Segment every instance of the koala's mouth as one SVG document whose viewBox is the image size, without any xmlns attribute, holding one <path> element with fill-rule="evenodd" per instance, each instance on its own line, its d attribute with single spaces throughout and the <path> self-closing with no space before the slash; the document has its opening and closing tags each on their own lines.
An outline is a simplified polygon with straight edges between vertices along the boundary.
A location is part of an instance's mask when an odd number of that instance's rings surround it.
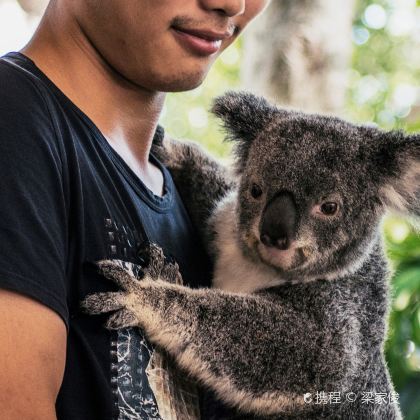
<svg viewBox="0 0 420 420">
<path fill-rule="evenodd" d="M 242 238 L 245 254 L 252 258 L 254 261 L 258 261 L 263 264 L 273 269 L 283 276 L 285 276 L 289 279 L 302 276 L 313 264 L 314 251 L 309 245 L 298 242 L 292 242 L 286 250 L 276 248 L 265 245 L 257 235 L 259 230 L 255 229 L 254 231 L 249 231 L 243 234 Z"/>
<path fill-rule="evenodd" d="M 281 250 L 274 247 L 268 247 L 261 242 L 259 240 L 256 245 L 257 253 L 262 261 L 267 264 L 285 272 L 289 272 L 294 270 L 303 268 L 308 261 L 308 258 L 310 254 L 309 250 L 306 248 L 292 245 L 288 250 Z"/>
</svg>

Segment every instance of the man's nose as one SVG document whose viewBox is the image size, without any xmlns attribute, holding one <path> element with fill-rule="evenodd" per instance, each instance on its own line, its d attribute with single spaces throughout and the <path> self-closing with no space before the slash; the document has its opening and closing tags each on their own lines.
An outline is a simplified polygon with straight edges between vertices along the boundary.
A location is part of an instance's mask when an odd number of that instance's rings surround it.
<svg viewBox="0 0 420 420">
<path fill-rule="evenodd" d="M 269 247 L 274 247 L 281 250 L 287 250 L 289 247 L 295 236 L 297 221 L 297 211 L 293 195 L 287 192 L 281 192 L 272 199 L 267 205 L 263 212 L 261 226 L 261 234 L 260 239 L 263 244 Z"/>
<path fill-rule="evenodd" d="M 245 6 L 246 0 L 201 0 L 202 7 L 206 9 L 218 12 L 229 17 L 232 17 L 243 14 L 245 10 Z"/>
</svg>

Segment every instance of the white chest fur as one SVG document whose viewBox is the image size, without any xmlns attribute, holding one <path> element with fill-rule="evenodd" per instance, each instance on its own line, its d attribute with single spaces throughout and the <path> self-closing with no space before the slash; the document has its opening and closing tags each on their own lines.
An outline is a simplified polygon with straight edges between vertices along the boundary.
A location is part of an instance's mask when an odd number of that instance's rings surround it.
<svg viewBox="0 0 420 420">
<path fill-rule="evenodd" d="M 257 290 L 283 284 L 284 282 L 274 270 L 267 266 L 250 260 L 243 255 L 238 243 L 238 236 L 236 206 L 237 200 L 236 193 L 231 193 L 219 204 L 211 221 L 212 227 L 216 233 L 214 245 L 217 253 L 213 283 L 213 287 L 221 289 L 226 291 L 240 293 L 251 293 Z"/>
</svg>

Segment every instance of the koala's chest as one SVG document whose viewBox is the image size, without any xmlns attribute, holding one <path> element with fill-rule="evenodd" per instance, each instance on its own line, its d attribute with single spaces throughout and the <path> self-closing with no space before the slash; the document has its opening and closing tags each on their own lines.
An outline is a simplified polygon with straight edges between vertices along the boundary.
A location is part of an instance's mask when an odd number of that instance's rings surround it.
<svg viewBox="0 0 420 420">
<path fill-rule="evenodd" d="M 237 241 L 236 220 L 236 213 L 235 208 L 236 198 L 235 194 L 231 194 L 219 205 L 214 214 L 210 224 L 213 231 L 216 232 L 213 245 L 216 250 L 217 258 L 216 258 L 213 282 L 213 287 L 232 292 L 243 293 L 251 293 L 257 290 L 275 286 L 285 283 L 273 272 L 262 269 L 260 265 L 246 258 L 243 254 Z"/>
<path fill-rule="evenodd" d="M 284 283 L 284 280 L 271 273 L 261 269 L 261 266 L 244 257 L 240 249 L 234 240 L 226 238 L 220 237 L 216 241 L 218 255 L 216 259 L 213 282 L 213 287 L 232 292 L 243 293 L 251 293 L 257 290 L 277 286 Z"/>
</svg>

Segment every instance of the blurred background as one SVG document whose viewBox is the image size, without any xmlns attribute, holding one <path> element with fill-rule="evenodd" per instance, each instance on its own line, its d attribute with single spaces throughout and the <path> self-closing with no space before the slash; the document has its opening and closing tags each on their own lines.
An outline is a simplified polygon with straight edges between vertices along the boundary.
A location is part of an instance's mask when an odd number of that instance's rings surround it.
<svg viewBox="0 0 420 420">
<path fill-rule="evenodd" d="M 387 129 L 400 128 L 412 131 L 420 130 L 420 0 L 273 0 L 269 8 L 230 49 L 223 54 L 202 86 L 187 93 L 169 95 L 162 117 L 162 122 L 168 132 L 176 137 L 193 139 L 203 144 L 220 158 L 228 159 L 229 146 L 223 142 L 223 136 L 216 122 L 208 113 L 212 98 L 228 89 L 243 88 L 262 94 L 281 104 L 311 111 L 333 113 L 354 121 L 375 124 Z M 386 356 L 400 400 L 405 420 L 420 420 L 420 238 L 408 221 L 390 215 L 384 222 L 384 235 L 394 271 L 392 282 L 392 309 L 386 346 Z M 0 0 L 0 55 L 21 48 L 31 36 L 46 5 L 47 0 Z"/>
</svg>

